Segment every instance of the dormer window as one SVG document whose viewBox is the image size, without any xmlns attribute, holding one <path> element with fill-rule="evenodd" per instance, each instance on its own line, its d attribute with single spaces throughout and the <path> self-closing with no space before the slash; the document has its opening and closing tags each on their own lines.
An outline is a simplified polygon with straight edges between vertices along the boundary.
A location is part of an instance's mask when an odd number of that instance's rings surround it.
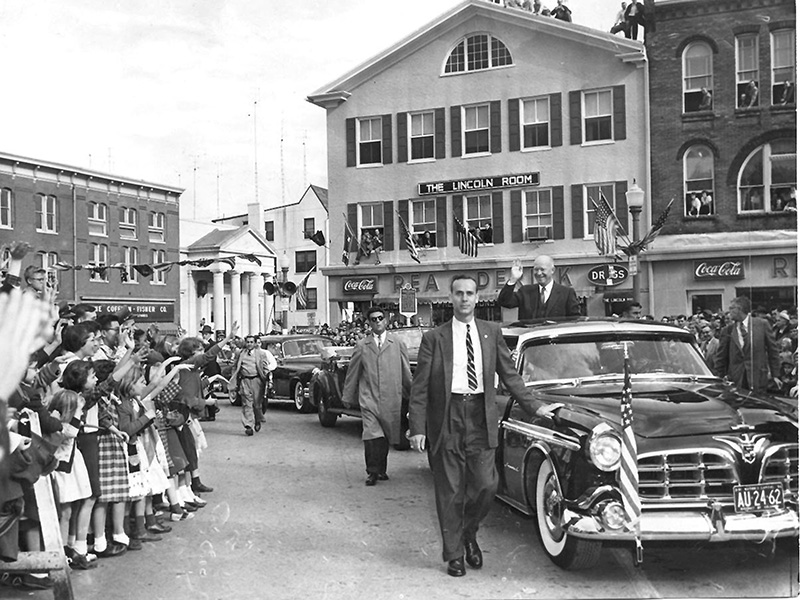
<svg viewBox="0 0 800 600">
<path fill-rule="evenodd" d="M 451 74 L 483 70 L 505 66 L 514 64 L 511 55 L 504 43 L 497 39 L 486 34 L 474 34 L 462 39 L 455 47 L 450 54 L 445 65 L 444 74 Z"/>
</svg>

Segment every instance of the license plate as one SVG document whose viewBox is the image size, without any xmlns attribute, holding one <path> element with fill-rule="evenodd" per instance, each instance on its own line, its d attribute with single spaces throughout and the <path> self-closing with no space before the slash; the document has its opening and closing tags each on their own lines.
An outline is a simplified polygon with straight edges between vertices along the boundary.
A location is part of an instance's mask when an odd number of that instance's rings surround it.
<svg viewBox="0 0 800 600">
<path fill-rule="evenodd" d="M 767 484 L 759 484 L 734 486 L 733 490 L 734 494 L 734 508 L 737 513 L 754 512 L 784 508 L 784 492 L 782 483 L 769 483 Z"/>
</svg>

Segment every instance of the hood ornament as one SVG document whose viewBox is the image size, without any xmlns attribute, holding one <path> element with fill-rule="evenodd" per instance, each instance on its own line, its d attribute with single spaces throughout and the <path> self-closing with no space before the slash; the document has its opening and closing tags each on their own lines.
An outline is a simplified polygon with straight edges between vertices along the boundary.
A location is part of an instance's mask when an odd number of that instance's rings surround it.
<svg viewBox="0 0 800 600">
<path fill-rule="evenodd" d="M 753 464 L 757 457 L 768 443 L 770 436 L 769 434 L 759 434 L 743 433 L 737 436 L 733 435 L 727 435 L 713 436 L 714 439 L 725 444 L 735 452 L 741 455 L 745 463 L 749 464 Z"/>
</svg>

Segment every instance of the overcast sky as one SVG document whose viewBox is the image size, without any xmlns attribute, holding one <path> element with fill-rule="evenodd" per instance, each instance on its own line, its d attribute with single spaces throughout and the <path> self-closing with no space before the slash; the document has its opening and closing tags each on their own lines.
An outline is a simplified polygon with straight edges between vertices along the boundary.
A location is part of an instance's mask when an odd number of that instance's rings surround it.
<svg viewBox="0 0 800 600">
<path fill-rule="evenodd" d="M 0 151 L 78 166 L 186 188 L 182 201 L 182 215 L 200 219 L 242 213 L 255 196 L 255 153 L 258 157 L 258 197 L 266 207 L 296 201 L 309 183 L 326 186 L 325 110 L 305 102 L 305 97 L 458 4 L 457 0 L 405 0 L 397 3 L 368 0 L 306 0 L 302 2 L 259 0 L 0 0 L 0 55 L 3 64 L 0 88 Z M 568 0 L 575 22 L 608 30 L 619 7 L 619 0 Z"/>
</svg>

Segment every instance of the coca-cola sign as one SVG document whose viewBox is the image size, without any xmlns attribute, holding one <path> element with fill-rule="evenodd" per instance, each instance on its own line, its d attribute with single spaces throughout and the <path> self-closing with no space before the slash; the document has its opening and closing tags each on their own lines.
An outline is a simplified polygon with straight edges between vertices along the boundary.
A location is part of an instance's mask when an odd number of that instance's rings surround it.
<svg viewBox="0 0 800 600">
<path fill-rule="evenodd" d="M 343 279 L 343 293 L 350 295 L 359 295 L 368 294 L 373 295 L 377 293 L 377 277 L 352 277 Z"/>
<path fill-rule="evenodd" d="M 715 259 L 699 261 L 694 261 L 694 276 L 695 280 L 713 280 L 736 279 L 743 279 L 745 276 L 743 258 L 731 258 L 729 259 Z"/>
</svg>

